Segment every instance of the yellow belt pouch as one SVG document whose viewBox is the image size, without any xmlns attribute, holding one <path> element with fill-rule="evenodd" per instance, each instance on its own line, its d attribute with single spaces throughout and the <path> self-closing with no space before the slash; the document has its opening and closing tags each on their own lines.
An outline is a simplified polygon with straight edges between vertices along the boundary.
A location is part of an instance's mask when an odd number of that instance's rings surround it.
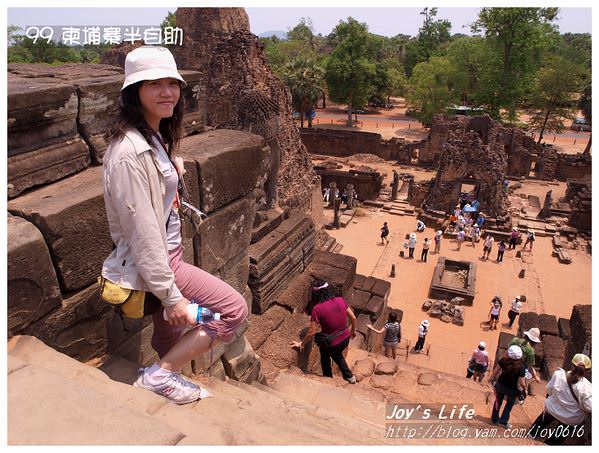
<svg viewBox="0 0 599 453">
<path fill-rule="evenodd" d="M 145 314 L 145 310 L 146 292 L 138 290 L 134 290 L 121 287 L 115 283 L 102 277 L 98 277 L 98 283 L 100 286 L 100 297 L 106 302 L 112 305 L 126 317 L 137 319 L 143 318 Z"/>
</svg>

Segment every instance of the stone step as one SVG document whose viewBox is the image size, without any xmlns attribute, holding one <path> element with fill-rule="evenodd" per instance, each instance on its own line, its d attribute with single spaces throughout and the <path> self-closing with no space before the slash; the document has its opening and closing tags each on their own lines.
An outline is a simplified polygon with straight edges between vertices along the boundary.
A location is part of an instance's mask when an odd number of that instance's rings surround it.
<svg viewBox="0 0 599 453">
<path fill-rule="evenodd" d="M 343 414 L 336 414 L 324 411 L 317 406 L 298 404 L 296 400 L 291 401 L 286 394 L 281 393 L 277 395 L 263 391 L 257 387 L 231 380 L 225 382 L 216 380 L 209 383 L 209 387 L 214 389 L 217 394 L 226 394 L 230 397 L 239 401 L 238 406 L 246 412 L 242 415 L 245 420 L 243 430 L 249 430 L 248 426 L 260 424 L 262 428 L 255 428 L 266 438 L 263 443 L 271 443 L 267 439 L 275 434 L 290 431 L 289 439 L 282 438 L 278 443 L 295 441 L 303 435 L 312 438 L 306 443 L 349 444 L 365 443 L 370 444 L 380 444 L 383 439 L 379 431 L 375 434 L 364 429 Z M 243 419 L 238 416 L 238 424 Z M 370 442 L 365 436 L 371 437 Z M 349 424 L 353 429 L 347 429 Z"/>
<path fill-rule="evenodd" d="M 327 417 L 331 422 L 338 423 L 341 429 L 359 436 L 360 443 L 380 443 L 382 437 L 379 428 L 373 428 L 369 423 L 365 423 L 361 420 L 357 418 L 344 416 L 344 413 L 331 411 L 307 402 L 302 402 L 295 400 L 293 403 L 294 407 L 302 408 L 309 413 Z M 278 402 L 278 404 L 290 404 L 288 395 L 273 388 L 266 385 L 254 382 L 250 385 L 233 381 L 229 381 L 229 383 L 244 389 L 251 393 L 254 393 L 262 397 L 272 398 L 273 403 Z M 368 442 L 365 437 L 370 437 L 372 442 Z"/>
<path fill-rule="evenodd" d="M 348 389 L 331 386 L 306 378 L 285 373 L 279 373 L 272 385 L 274 389 L 286 394 L 291 398 L 307 402 L 324 408 L 331 411 L 340 413 L 360 419 L 382 429 L 384 428 L 385 421 L 383 416 L 385 409 L 385 403 L 378 401 L 368 401 L 356 396 Z"/>
<path fill-rule="evenodd" d="M 366 206 L 381 208 L 385 205 L 384 204 L 382 201 L 370 200 L 364 200 L 362 204 Z"/>
</svg>

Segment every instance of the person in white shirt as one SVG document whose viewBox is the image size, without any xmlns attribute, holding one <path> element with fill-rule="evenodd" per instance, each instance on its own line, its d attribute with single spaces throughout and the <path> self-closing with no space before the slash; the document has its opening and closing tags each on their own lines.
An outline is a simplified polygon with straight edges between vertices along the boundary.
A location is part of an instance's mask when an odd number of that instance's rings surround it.
<svg viewBox="0 0 599 453">
<path fill-rule="evenodd" d="M 511 328 L 515 320 L 520 313 L 522 306 L 522 304 L 520 296 L 516 296 L 516 297 L 512 302 L 510 308 L 508 312 L 509 324 L 509 328 Z"/>
<path fill-rule="evenodd" d="M 414 349 L 416 353 L 421 353 L 422 350 L 424 346 L 426 335 L 428 334 L 429 322 L 428 320 L 423 320 L 420 326 L 419 326 L 417 343 L 415 345 Z"/>
<path fill-rule="evenodd" d="M 545 442 L 550 445 L 561 445 L 567 438 L 572 436 L 573 427 L 584 424 L 586 416 L 592 412 L 592 387 L 590 382 L 584 377 L 585 371 L 591 369 L 591 361 L 589 357 L 583 354 L 576 354 L 572 360 L 573 368 L 568 372 L 560 368 L 554 372 L 551 379 L 547 385 L 548 396 L 545 401 L 544 410 L 537 418 L 529 431 L 532 437 L 546 437 Z M 552 431 L 550 436 L 545 436 L 544 428 L 556 419 L 560 424 Z"/>
<path fill-rule="evenodd" d="M 497 296 L 493 299 L 491 308 L 489 314 L 490 317 L 489 322 L 490 326 L 490 330 L 496 330 L 499 319 L 499 317 L 502 306 L 501 300 Z"/>
<path fill-rule="evenodd" d="M 483 254 L 482 258 L 484 259 L 488 259 L 492 249 L 492 247 L 494 243 L 494 238 L 488 232 L 485 238 L 483 250 Z"/>
</svg>

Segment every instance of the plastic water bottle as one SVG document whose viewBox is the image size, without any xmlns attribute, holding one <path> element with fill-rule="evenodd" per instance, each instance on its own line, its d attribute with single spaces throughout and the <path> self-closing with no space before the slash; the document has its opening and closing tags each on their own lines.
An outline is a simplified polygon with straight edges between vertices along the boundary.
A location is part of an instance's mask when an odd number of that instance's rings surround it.
<svg viewBox="0 0 599 453">
<path fill-rule="evenodd" d="M 196 324 L 205 324 L 213 320 L 220 320 L 220 313 L 213 313 L 210 309 L 201 306 L 197 303 L 192 301 L 186 308 L 189 314 L 192 318 L 196 320 Z M 163 314 L 164 319 L 168 321 L 166 311 L 164 311 Z"/>
</svg>

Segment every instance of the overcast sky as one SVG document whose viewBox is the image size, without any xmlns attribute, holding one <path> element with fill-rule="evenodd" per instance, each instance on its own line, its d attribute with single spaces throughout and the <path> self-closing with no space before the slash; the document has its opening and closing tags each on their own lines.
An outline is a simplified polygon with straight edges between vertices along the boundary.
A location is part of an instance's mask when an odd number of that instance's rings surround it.
<svg viewBox="0 0 599 453">
<path fill-rule="evenodd" d="M 362 22 L 366 22 L 372 33 L 388 36 L 399 34 L 415 35 L 422 22 L 422 18 L 419 14 L 423 7 L 390 8 L 386 7 L 322 7 L 287 7 L 283 8 L 263 7 L 245 7 L 250 19 L 251 30 L 255 35 L 270 31 L 286 31 L 298 23 L 302 17 L 310 18 L 313 23 L 316 33 L 329 34 L 339 21 L 351 16 Z M 74 26 L 91 25 L 159 25 L 169 11 L 174 11 L 176 7 L 98 8 L 48 8 L 44 7 L 22 8 L 9 7 L 7 11 L 7 24 L 21 26 L 70 25 Z M 568 8 L 561 7 L 557 23 L 561 33 L 573 32 L 578 33 L 591 32 L 591 7 Z M 480 8 L 464 7 L 439 7 L 437 18 L 449 20 L 452 24 L 452 33 L 462 33 L 469 34 L 469 24 L 474 21 Z"/>
</svg>

